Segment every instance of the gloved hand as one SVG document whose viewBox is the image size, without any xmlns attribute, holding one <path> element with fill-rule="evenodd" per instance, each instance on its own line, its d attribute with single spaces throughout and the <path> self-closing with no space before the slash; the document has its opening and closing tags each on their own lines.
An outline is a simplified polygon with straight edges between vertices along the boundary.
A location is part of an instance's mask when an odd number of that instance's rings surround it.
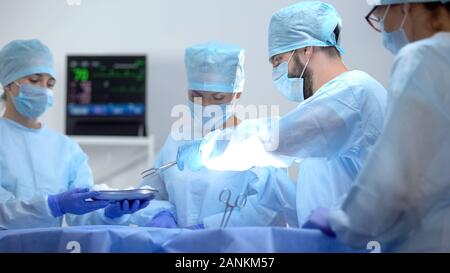
<svg viewBox="0 0 450 273">
<path fill-rule="evenodd" d="M 177 224 L 175 219 L 173 215 L 170 212 L 166 211 L 162 211 L 153 217 L 153 218 L 147 226 L 150 227 L 172 228 L 177 228 Z"/>
<path fill-rule="evenodd" d="M 195 230 L 205 229 L 205 227 L 203 223 L 200 223 L 198 224 L 186 227 L 186 229 L 190 229 Z"/>
<path fill-rule="evenodd" d="M 302 226 L 302 228 L 311 229 L 319 229 L 325 234 L 331 237 L 336 237 L 336 235 L 332 229 L 329 223 L 329 218 L 330 210 L 327 208 L 320 207 L 312 211 L 309 217 L 307 222 Z"/>
<path fill-rule="evenodd" d="M 108 205 L 105 209 L 104 215 L 109 218 L 112 219 L 120 217 L 126 214 L 131 214 L 148 206 L 148 205 L 150 201 L 136 200 L 132 201 L 124 200 L 122 201 L 118 201 Z"/>
<path fill-rule="evenodd" d="M 186 166 L 192 171 L 196 171 L 200 170 L 203 166 L 201 159 L 201 154 L 199 149 L 201 144 L 201 140 L 196 140 L 192 141 L 187 144 L 183 145 L 178 148 L 177 156 L 176 160 L 178 169 L 183 172 L 185 166 Z"/>
<path fill-rule="evenodd" d="M 47 200 L 50 209 L 54 217 L 58 217 L 63 215 L 67 213 L 79 215 L 85 214 L 105 207 L 109 204 L 107 201 L 94 200 L 90 201 L 86 201 L 86 200 L 94 197 L 100 193 L 95 191 L 91 191 L 87 188 L 81 189 L 77 188 L 69 191 L 54 195 L 49 195 Z"/>
</svg>

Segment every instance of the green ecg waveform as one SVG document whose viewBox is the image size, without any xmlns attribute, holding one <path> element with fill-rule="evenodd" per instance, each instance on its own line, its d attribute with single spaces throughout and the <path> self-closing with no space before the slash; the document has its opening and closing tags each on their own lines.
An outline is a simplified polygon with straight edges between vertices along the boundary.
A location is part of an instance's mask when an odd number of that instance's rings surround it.
<svg viewBox="0 0 450 273">
<path fill-rule="evenodd" d="M 98 69 L 93 70 L 90 72 L 88 68 L 73 68 L 72 72 L 74 76 L 74 80 L 82 82 L 85 81 L 99 79 L 133 79 L 137 81 L 145 81 L 145 70 L 144 68 L 145 64 L 144 60 L 135 60 L 134 64 L 136 68 L 128 69 L 115 69 L 109 68 L 105 65 L 101 65 Z"/>
</svg>

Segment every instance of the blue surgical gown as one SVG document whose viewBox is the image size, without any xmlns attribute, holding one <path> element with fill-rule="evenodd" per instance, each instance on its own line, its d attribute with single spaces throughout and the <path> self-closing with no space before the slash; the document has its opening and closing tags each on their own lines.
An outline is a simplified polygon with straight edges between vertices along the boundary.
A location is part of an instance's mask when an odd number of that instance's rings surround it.
<svg viewBox="0 0 450 273">
<path fill-rule="evenodd" d="M 273 165 L 278 166 L 289 165 L 293 158 L 299 162 L 296 202 L 299 226 L 305 223 L 311 211 L 318 207 L 334 207 L 340 203 L 354 182 L 382 130 L 385 113 L 387 93 L 383 86 L 363 71 L 348 71 L 338 76 L 324 85 L 310 98 L 301 103 L 292 111 L 273 122 L 273 118 L 266 121 L 258 120 L 246 120 L 234 130 L 217 130 L 206 136 L 201 148 L 204 163 L 208 168 L 236 170 L 257 166 Z M 228 147 L 220 150 L 217 139 L 229 139 Z M 266 201 L 271 201 L 271 188 L 266 188 L 267 192 L 260 192 Z M 210 152 L 224 151 L 220 156 L 209 157 Z"/>
<path fill-rule="evenodd" d="M 251 226 L 286 225 L 285 216 L 258 204 L 258 199 L 250 184 L 260 188 L 272 175 L 271 170 L 267 168 L 257 168 L 247 171 L 211 171 L 205 168 L 197 172 L 186 170 L 180 172 L 175 166 L 164 171 L 158 176 L 143 181 L 141 185 L 148 185 L 160 190 L 160 195 L 150 203 L 148 207 L 132 216 L 131 222 L 138 225 L 146 225 L 154 215 L 163 210 L 171 212 L 175 216 L 179 227 L 185 227 L 202 223 L 208 228 L 219 227 L 222 219 L 225 206 L 219 199 L 220 192 L 226 188 L 230 190 L 232 194 L 230 202 L 234 202 L 239 193 L 248 193 L 248 203 L 241 209 L 235 208 L 227 226 Z M 170 134 L 153 165 L 157 167 L 175 160 L 179 146 L 187 142 L 183 140 L 175 140 Z M 289 179 L 285 170 L 276 170 L 276 176 L 285 179 Z"/>
<path fill-rule="evenodd" d="M 403 48 L 396 57 L 391 74 L 390 93 L 385 129 L 360 176 L 340 209 L 332 212 L 330 222 L 333 229 L 341 240 L 355 247 L 365 247 L 368 241 L 375 240 L 380 243 L 382 251 L 417 252 L 450 252 L 450 246 L 450 60 L 450 32 L 440 32 L 429 38 L 412 43 Z"/>
<path fill-rule="evenodd" d="M 93 184 L 92 172 L 87 162 L 87 156 L 74 141 L 65 136 L 50 129 L 44 125 L 39 129 L 27 128 L 11 120 L 0 117 L 0 229 L 14 229 L 38 227 L 52 227 L 61 226 L 63 217 L 56 218 L 52 215 L 47 202 L 48 195 L 60 193 L 75 188 L 91 188 Z M 128 219 L 123 218 L 111 220 L 103 216 L 103 209 L 82 216 L 66 214 L 66 222 L 70 225 L 121 223 L 125 223 Z"/>
</svg>

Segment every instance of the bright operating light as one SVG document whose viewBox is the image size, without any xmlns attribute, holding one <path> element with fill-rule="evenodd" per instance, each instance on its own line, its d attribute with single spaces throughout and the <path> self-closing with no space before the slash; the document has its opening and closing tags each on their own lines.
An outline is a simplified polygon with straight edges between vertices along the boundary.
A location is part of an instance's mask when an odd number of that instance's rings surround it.
<svg viewBox="0 0 450 273">
<path fill-rule="evenodd" d="M 228 144 L 224 152 L 217 156 L 211 156 L 217 147 L 216 142 L 220 136 L 220 134 L 216 134 L 212 137 L 204 140 L 201 147 L 202 161 L 203 165 L 209 169 L 214 170 L 223 171 L 227 170 L 232 171 L 244 171 L 254 167 L 266 167 L 271 166 L 279 168 L 285 168 L 289 166 L 292 161 L 282 157 L 276 156 L 266 151 L 260 139 L 256 134 L 238 142 L 231 140 Z"/>
</svg>

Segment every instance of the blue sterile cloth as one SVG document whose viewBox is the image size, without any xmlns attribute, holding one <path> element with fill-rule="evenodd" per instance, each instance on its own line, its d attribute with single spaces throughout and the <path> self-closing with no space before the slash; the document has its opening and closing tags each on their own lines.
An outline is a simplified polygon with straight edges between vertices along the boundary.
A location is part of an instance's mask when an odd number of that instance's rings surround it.
<svg viewBox="0 0 450 273">
<path fill-rule="evenodd" d="M 330 238 L 315 230 L 293 229 L 262 227 L 253 227 L 197 230 L 152 228 L 117 226 L 98 226 L 85 226 L 58 228 L 43 228 L 0 231 L 0 252 L 61 252 L 65 253 L 76 252 L 86 253 L 99 252 L 201 252 L 205 253 L 212 252 L 256 252 L 260 253 L 287 252 L 366 252 L 369 250 L 354 250 L 344 245 L 334 238 Z"/>
</svg>

